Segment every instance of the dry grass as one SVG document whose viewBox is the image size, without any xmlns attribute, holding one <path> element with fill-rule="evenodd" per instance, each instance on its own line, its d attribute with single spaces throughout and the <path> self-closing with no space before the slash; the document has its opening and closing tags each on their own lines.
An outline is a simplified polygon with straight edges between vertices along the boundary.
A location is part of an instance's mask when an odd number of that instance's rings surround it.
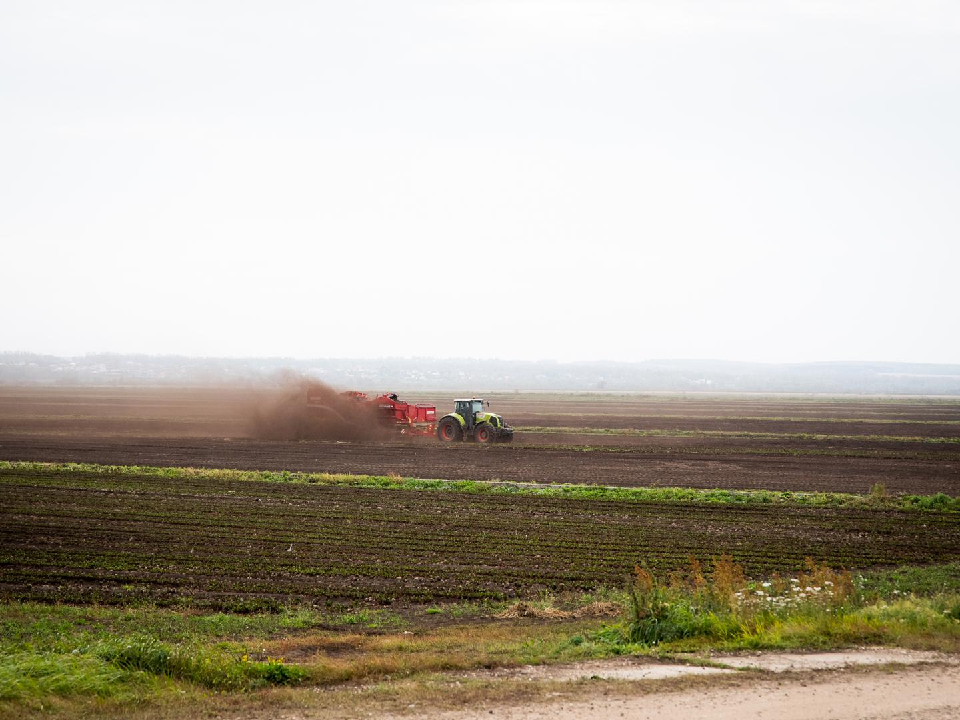
<svg viewBox="0 0 960 720">
<path fill-rule="evenodd" d="M 515 603 L 493 617 L 500 619 L 507 619 L 528 617 L 540 619 L 573 619 L 611 617 L 621 615 L 624 607 L 618 603 L 597 601 L 576 609 L 567 611 L 553 607 L 547 607 L 541 608 L 522 602 Z"/>
<path fill-rule="evenodd" d="M 262 652 L 266 655 L 305 664 L 309 669 L 311 682 L 323 685 L 350 682 L 404 678 L 415 674 L 512 666 L 581 657 L 583 653 L 567 642 L 570 636 L 596 629 L 596 617 L 613 612 L 615 604 L 598 602 L 573 612 L 539 610 L 514 621 L 450 626 L 427 631 L 403 631 L 384 634 L 346 634 L 327 631 L 307 634 L 264 642 Z M 544 619 L 566 621 L 555 623 L 543 623 Z"/>
</svg>

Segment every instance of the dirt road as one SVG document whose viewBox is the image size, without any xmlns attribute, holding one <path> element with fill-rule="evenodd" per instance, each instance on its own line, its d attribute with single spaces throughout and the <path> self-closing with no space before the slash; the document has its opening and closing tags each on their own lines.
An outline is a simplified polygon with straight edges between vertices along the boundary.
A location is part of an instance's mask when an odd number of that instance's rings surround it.
<svg viewBox="0 0 960 720">
<path fill-rule="evenodd" d="M 776 682 L 768 681 L 731 687 L 701 688 L 619 697 L 605 694 L 599 689 L 592 695 L 571 695 L 569 699 L 562 696 L 547 704 L 516 707 L 483 707 L 461 712 L 419 713 L 419 717 L 434 720 L 474 720 L 494 718 L 505 720 L 605 720 L 612 717 L 630 720 L 651 720 L 707 718 L 714 720 L 746 720 L 750 718 L 774 718 L 778 720 L 952 720 L 960 717 L 960 672 L 956 667 L 922 666 L 916 668 L 862 672 L 845 671 L 815 676 L 800 674 L 778 677 Z"/>
</svg>

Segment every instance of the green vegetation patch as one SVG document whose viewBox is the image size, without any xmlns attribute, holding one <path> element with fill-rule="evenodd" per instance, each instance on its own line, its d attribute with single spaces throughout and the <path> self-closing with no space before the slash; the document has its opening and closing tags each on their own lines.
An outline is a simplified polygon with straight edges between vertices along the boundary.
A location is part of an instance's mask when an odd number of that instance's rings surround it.
<svg viewBox="0 0 960 720">
<path fill-rule="evenodd" d="M 692 421 L 747 421 L 770 422 L 807 423 L 862 424 L 883 425 L 960 425 L 960 420 L 891 418 L 821 417 L 769 416 L 707 415 L 686 415 L 651 413 L 639 413 L 630 415 L 631 419 L 646 419 Z M 609 418 L 611 415 L 596 413 L 550 412 L 552 417 L 600 417 Z"/>
<path fill-rule="evenodd" d="M 861 435 L 806 433 L 784 433 L 753 431 L 715 430 L 650 429 L 577 427 L 561 426 L 521 426 L 514 429 L 518 432 L 541 434 L 572 434 L 635 437 L 693 437 L 716 438 L 743 438 L 782 441 L 790 440 L 822 442 L 826 441 L 887 442 L 946 444 L 960 444 L 960 437 L 881 435 Z"/>
<path fill-rule="evenodd" d="M 390 490 L 458 492 L 476 494 L 514 495 L 639 503 L 702 503 L 709 504 L 764 505 L 777 504 L 822 507 L 845 507 L 919 510 L 949 512 L 960 512 L 960 498 L 941 493 L 929 496 L 913 495 L 891 495 L 873 492 L 863 495 L 843 493 L 677 488 L 626 488 L 592 485 L 515 483 L 511 482 L 406 478 L 402 477 L 278 471 L 258 471 L 140 466 L 120 466 L 74 463 L 55 463 L 0 461 L 0 476 L 12 476 L 121 477 L 183 479 L 210 479 L 222 481 L 245 481 L 291 483 Z"/>
<path fill-rule="evenodd" d="M 822 457 L 874 459 L 896 459 L 942 461 L 953 462 L 957 460 L 956 452 L 944 452 L 939 447 L 936 451 L 862 447 L 844 448 L 835 448 L 828 446 L 810 448 L 785 446 L 781 447 L 737 447 L 718 445 L 690 446 L 677 450 L 669 446 L 659 445 L 625 445 L 539 444 L 515 443 L 511 449 L 554 450 L 587 453 L 599 453 L 638 455 L 657 455 L 674 452 L 684 455 L 697 456 L 713 456 Z"/>
<path fill-rule="evenodd" d="M 218 613 L 202 615 L 149 608 L 126 609 L 6 602 L 0 604 L 0 700 L 25 700 L 56 696 L 91 696 L 122 701 L 160 694 L 179 682 L 219 691 L 246 691 L 268 686 L 297 684 L 306 677 L 304 670 L 279 658 L 258 656 L 251 641 L 279 632 L 290 632 L 317 621 L 308 611 L 301 610 L 271 615 L 243 616 Z"/>
<path fill-rule="evenodd" d="M 743 568 L 726 555 L 714 560 L 710 573 L 694 559 L 687 568 L 659 577 L 643 567 L 636 567 L 627 588 L 628 610 L 626 621 L 603 628 L 591 636 L 592 642 L 609 645 L 617 652 L 634 652 L 655 647 L 670 651 L 764 649 L 784 648 L 803 649 L 869 644 L 896 645 L 952 651 L 960 650 L 960 568 L 957 563 L 931 568 L 908 568 L 857 576 L 807 560 L 804 570 L 759 581 L 747 579 Z M 911 579 L 915 585 L 900 590 Z"/>
</svg>

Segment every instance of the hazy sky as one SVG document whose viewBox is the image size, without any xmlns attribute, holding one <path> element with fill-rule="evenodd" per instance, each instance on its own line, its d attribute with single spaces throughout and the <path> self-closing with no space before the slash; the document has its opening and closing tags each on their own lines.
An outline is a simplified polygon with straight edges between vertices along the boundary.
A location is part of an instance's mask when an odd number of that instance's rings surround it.
<svg viewBox="0 0 960 720">
<path fill-rule="evenodd" d="M 688 357 L 775 361 L 854 359 L 960 362 L 960 2 L 737 1 L 213 2 L 0 1 L 0 349 L 70 354 L 93 351 L 318 357 L 417 355 L 629 360 Z"/>
</svg>

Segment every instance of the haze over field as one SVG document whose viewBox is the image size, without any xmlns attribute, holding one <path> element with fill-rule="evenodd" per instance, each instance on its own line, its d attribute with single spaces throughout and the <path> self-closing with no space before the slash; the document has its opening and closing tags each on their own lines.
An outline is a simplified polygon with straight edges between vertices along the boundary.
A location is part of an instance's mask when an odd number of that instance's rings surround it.
<svg viewBox="0 0 960 720">
<path fill-rule="evenodd" d="M 101 0 L 61 2 L 9 2 L 0 5 L 0 235 L 4 272 L 0 290 L 0 349 L 72 356 L 103 351 L 223 357 L 491 357 L 577 361 L 682 357 L 774 362 L 856 360 L 960 363 L 956 269 L 960 260 L 960 8 L 953 2 L 690 2 L 542 1 L 235 3 L 222 0 L 146 4 Z"/>
<path fill-rule="evenodd" d="M 292 378 L 328 382 L 341 389 L 452 391 L 458 392 L 540 390 L 618 392 L 756 392 L 862 394 L 919 394 L 960 396 L 960 365 L 891 363 L 824 363 L 776 364 L 664 359 L 634 363 L 600 362 L 575 362 L 416 358 L 317 358 L 300 360 L 289 358 L 194 358 L 171 356 L 95 355 L 60 357 L 21 353 L 0 353 L 0 385 L 39 385 L 121 387 L 286 387 Z"/>
</svg>

